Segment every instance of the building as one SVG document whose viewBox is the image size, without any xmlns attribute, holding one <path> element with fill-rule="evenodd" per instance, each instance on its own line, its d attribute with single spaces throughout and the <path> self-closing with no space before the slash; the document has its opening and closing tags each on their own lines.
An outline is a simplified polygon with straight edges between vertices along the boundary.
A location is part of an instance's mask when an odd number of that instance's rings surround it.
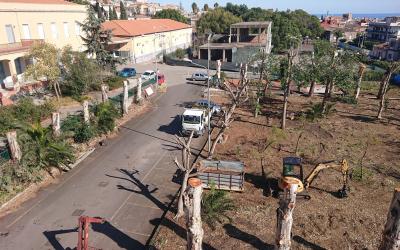
<svg viewBox="0 0 400 250">
<path fill-rule="evenodd" d="M 112 30 L 112 42 L 110 45 L 109 50 L 116 55 L 127 59 L 131 62 L 136 63 L 154 60 L 157 57 L 174 51 L 179 48 L 187 48 L 191 46 L 192 40 L 192 28 L 187 24 L 168 19 L 150 19 L 148 20 L 118 20 L 108 21 L 103 24 L 104 29 Z"/>
<path fill-rule="evenodd" d="M 393 38 L 388 42 L 376 45 L 373 48 L 370 55 L 372 58 L 376 58 L 381 60 L 394 61 L 399 61 L 400 59 L 400 39 L 393 39 Z"/>
<path fill-rule="evenodd" d="M 375 41 L 386 42 L 393 38 L 397 39 L 400 38 L 400 17 L 388 17 L 383 20 L 385 21 L 377 22 L 370 22 L 368 27 L 366 31 L 367 33 L 367 39 Z"/>
<path fill-rule="evenodd" d="M 53 44 L 60 48 L 69 44 L 75 50 L 83 50 L 83 42 L 81 38 L 81 29 L 79 23 L 84 21 L 86 17 L 86 10 L 84 5 L 80 5 L 60 0 L 0 0 L 0 82 L 3 88 L 13 88 L 16 86 L 25 84 L 28 81 L 23 77 L 23 73 L 30 61 L 24 57 L 34 43 L 44 41 Z"/>
<path fill-rule="evenodd" d="M 225 43 L 224 38 L 220 38 L 221 42 L 212 42 L 199 46 L 198 57 L 200 59 L 206 59 L 210 58 L 211 61 L 221 60 L 223 62 L 229 62 L 236 63 L 247 62 L 249 58 L 261 49 L 265 49 L 269 53 L 271 50 L 271 43 L 272 39 L 271 30 L 272 22 L 242 22 L 233 24 L 230 27 L 230 33 Z"/>
</svg>

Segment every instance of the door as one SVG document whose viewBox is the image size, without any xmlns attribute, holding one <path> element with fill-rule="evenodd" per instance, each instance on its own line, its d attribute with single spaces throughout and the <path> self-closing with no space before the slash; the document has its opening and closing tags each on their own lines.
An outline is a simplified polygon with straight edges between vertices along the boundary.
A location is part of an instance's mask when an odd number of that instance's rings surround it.
<svg viewBox="0 0 400 250">
<path fill-rule="evenodd" d="M 31 39 L 30 31 L 29 26 L 28 24 L 23 24 L 22 27 L 23 35 L 23 39 Z"/>
<path fill-rule="evenodd" d="M 15 38 L 12 25 L 7 25 L 5 26 L 7 37 L 8 43 L 15 43 Z"/>
</svg>

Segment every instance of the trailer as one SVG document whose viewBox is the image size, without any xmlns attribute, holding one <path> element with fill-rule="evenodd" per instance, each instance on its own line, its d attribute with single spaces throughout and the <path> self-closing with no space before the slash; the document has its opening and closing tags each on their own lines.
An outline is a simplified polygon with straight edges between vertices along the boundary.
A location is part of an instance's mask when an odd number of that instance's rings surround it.
<svg viewBox="0 0 400 250">
<path fill-rule="evenodd" d="M 197 170 L 197 174 L 198 178 L 202 181 L 203 188 L 210 189 L 212 185 L 217 189 L 242 192 L 244 189 L 244 163 L 237 161 L 218 161 L 202 160 L 198 163 Z"/>
</svg>

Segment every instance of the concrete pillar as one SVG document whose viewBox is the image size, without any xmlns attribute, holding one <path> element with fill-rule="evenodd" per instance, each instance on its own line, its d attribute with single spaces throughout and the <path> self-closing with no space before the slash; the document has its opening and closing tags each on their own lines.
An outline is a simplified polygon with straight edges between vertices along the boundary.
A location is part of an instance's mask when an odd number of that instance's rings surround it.
<svg viewBox="0 0 400 250">
<path fill-rule="evenodd" d="M 198 52 L 198 59 L 201 59 L 201 49 L 199 47 Z"/>
<path fill-rule="evenodd" d="M 129 105 L 128 100 L 128 81 L 124 81 L 123 84 L 123 97 L 122 106 L 123 114 L 128 114 Z"/>
<path fill-rule="evenodd" d="M 207 60 L 210 60 L 211 62 L 211 49 L 208 49 L 208 56 Z"/>
<path fill-rule="evenodd" d="M 89 103 L 86 99 L 83 103 L 83 107 L 84 121 L 87 124 L 89 124 L 90 117 L 89 112 Z"/>
<path fill-rule="evenodd" d="M 52 127 L 54 136 L 59 136 L 61 134 L 60 129 L 61 125 L 60 127 L 60 113 L 56 112 L 55 112 L 53 113 L 52 114 Z"/>
<path fill-rule="evenodd" d="M 16 68 L 14 60 L 9 60 L 8 65 L 10 73 L 11 76 L 16 75 L 17 71 L 16 73 Z"/>
<path fill-rule="evenodd" d="M 237 28 L 237 43 L 241 42 L 240 41 L 240 28 Z"/>
<path fill-rule="evenodd" d="M 142 79 L 140 78 L 138 78 L 137 83 L 137 94 L 136 99 L 137 103 L 141 103 L 142 99 Z"/>
<path fill-rule="evenodd" d="M 230 28 L 229 39 L 229 43 L 231 43 L 232 32 L 232 28 Z"/>
<path fill-rule="evenodd" d="M 227 50 L 223 49 L 223 53 L 222 62 L 225 62 L 226 60 L 226 51 Z"/>
<path fill-rule="evenodd" d="M 101 85 L 102 97 L 102 102 L 104 102 L 108 101 L 107 86 L 108 85 L 103 85 L 105 84 Z"/>
</svg>

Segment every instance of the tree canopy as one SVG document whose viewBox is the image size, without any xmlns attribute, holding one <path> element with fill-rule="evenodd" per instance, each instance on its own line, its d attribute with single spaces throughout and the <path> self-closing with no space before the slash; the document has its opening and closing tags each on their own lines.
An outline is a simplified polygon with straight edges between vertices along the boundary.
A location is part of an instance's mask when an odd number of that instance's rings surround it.
<svg viewBox="0 0 400 250">
<path fill-rule="evenodd" d="M 180 22 L 184 23 L 188 23 L 189 21 L 186 17 L 182 15 L 180 11 L 172 9 L 165 9 L 156 13 L 153 18 L 158 19 L 171 19 Z"/>
<path fill-rule="evenodd" d="M 208 4 L 204 4 L 203 9 L 204 11 L 208 11 L 209 9 L 209 8 Z"/>
<path fill-rule="evenodd" d="M 192 6 L 192 12 L 195 14 L 197 14 L 199 11 L 198 5 L 194 2 L 193 1 L 191 8 Z"/>
<path fill-rule="evenodd" d="M 230 12 L 225 10 L 222 8 L 217 8 L 209 11 L 200 18 L 197 23 L 197 29 L 200 34 L 204 33 L 208 30 L 210 30 L 214 33 L 229 33 L 229 29 L 231 24 L 239 22 L 242 20 L 241 17 L 238 17 L 234 15 Z"/>
<path fill-rule="evenodd" d="M 127 14 L 126 9 L 123 2 L 121 0 L 120 3 L 120 19 L 123 20 L 127 20 L 128 18 Z"/>
<path fill-rule="evenodd" d="M 317 17 L 313 16 L 302 10 L 289 11 L 276 11 L 259 8 L 253 8 L 249 9 L 245 4 L 237 5 L 231 3 L 227 3 L 224 9 L 237 17 L 239 17 L 245 21 L 273 21 L 272 30 L 272 39 L 273 49 L 276 51 L 280 51 L 289 48 L 289 44 L 288 35 L 299 37 L 305 37 L 307 36 L 314 39 L 321 36 L 323 31 Z"/>
</svg>

